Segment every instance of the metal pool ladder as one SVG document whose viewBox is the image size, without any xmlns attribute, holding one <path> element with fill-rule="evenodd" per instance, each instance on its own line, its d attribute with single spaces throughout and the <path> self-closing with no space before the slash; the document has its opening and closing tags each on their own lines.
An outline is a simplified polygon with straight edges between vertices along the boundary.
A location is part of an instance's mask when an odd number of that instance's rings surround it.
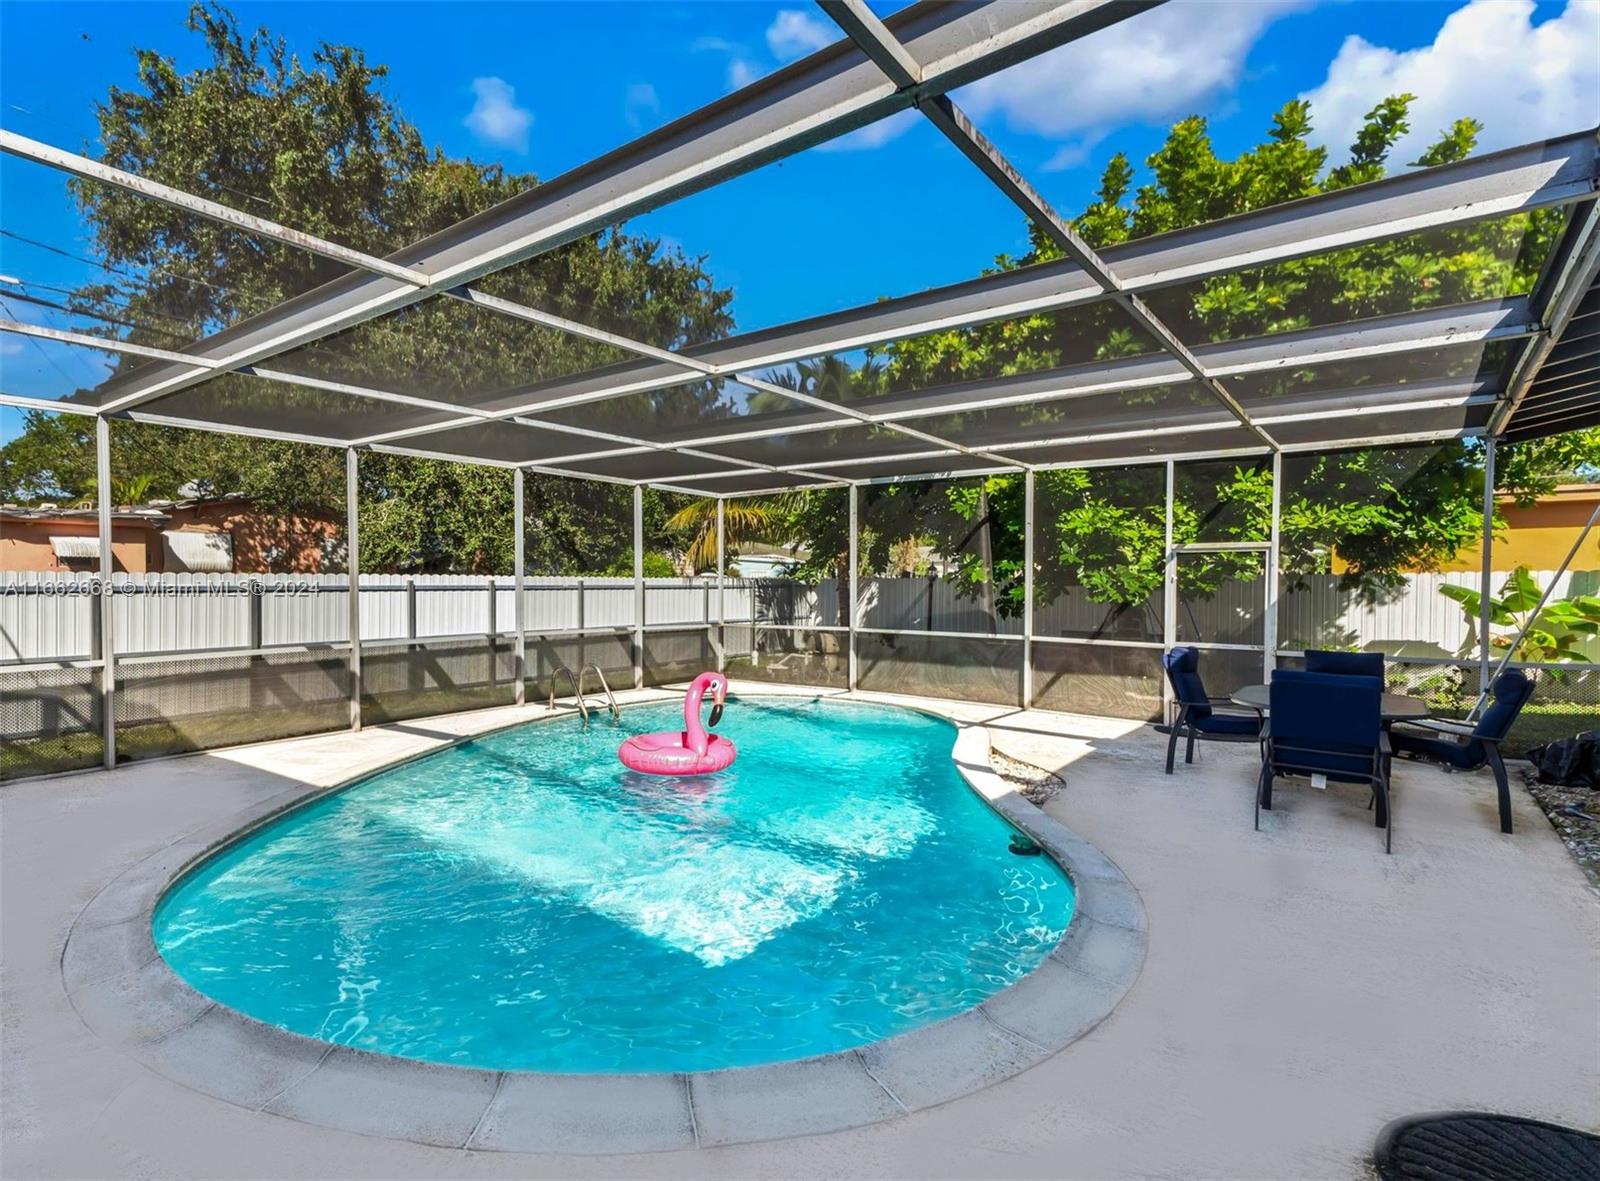
<svg viewBox="0 0 1600 1181">
<path fill-rule="evenodd" d="M 615 724 L 620 722 L 620 714 L 618 706 L 601 669 L 597 663 L 590 662 L 582 667 L 577 678 L 578 689 L 581 697 L 582 687 L 588 673 L 592 668 L 599 682 L 608 708 Z"/>
<path fill-rule="evenodd" d="M 552 712 L 556 706 L 557 681 L 563 673 L 572 685 L 576 705 L 586 727 L 589 719 L 588 708 L 583 697 L 579 680 L 568 666 L 560 664 L 552 671 L 548 707 Z"/>
<path fill-rule="evenodd" d="M 575 704 L 587 727 L 590 716 L 589 707 L 583 689 L 585 679 L 589 671 L 593 670 L 600 684 L 606 707 L 611 714 L 614 723 L 620 722 L 620 712 L 603 672 L 597 664 L 592 663 L 584 665 L 576 676 L 566 664 L 559 665 L 552 671 L 548 708 L 553 710 L 556 705 L 558 679 L 564 674 L 572 687 Z"/>
</svg>

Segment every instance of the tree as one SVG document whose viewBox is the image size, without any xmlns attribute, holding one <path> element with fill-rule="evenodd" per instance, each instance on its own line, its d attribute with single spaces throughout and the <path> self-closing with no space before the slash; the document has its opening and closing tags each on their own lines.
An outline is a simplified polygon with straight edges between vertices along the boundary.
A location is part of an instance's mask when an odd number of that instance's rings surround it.
<svg viewBox="0 0 1600 1181">
<path fill-rule="evenodd" d="M 726 560 L 731 563 L 743 546 L 756 542 L 779 542 L 785 538 L 788 515 L 781 497 L 770 500 L 727 500 L 723 512 L 723 540 Z M 690 535 L 684 557 L 691 571 L 716 570 L 718 558 L 718 501 L 697 497 L 667 519 L 667 528 Z"/>
<path fill-rule="evenodd" d="M 102 158 L 117 167 L 381 256 L 539 184 L 535 176 L 448 157 L 429 146 L 384 93 L 385 69 L 353 47 L 320 44 L 304 59 L 264 29 L 246 35 L 226 8 L 197 3 L 187 20 L 208 54 L 205 64 L 187 73 L 156 51 L 137 50 L 135 85 L 113 87 L 97 109 Z M 93 181 L 73 181 L 73 190 L 111 280 L 75 292 L 70 306 L 105 323 L 104 334 L 171 348 L 196 340 L 340 276 L 343 266 Z M 455 402 L 624 359 L 619 350 L 439 296 L 274 358 L 274 369 Z M 713 339 L 730 330 L 729 291 L 716 287 L 702 263 L 656 241 L 614 230 L 592 234 L 482 280 L 485 290 L 673 349 Z M 509 475 L 464 464 L 365 454 L 361 461 L 362 565 L 370 569 L 437 571 L 509 567 Z M 186 482 L 251 496 L 272 512 L 343 516 L 343 457 L 336 449 L 118 421 L 113 436 L 114 479 L 149 474 L 151 494 L 170 497 Z M 426 423 L 429 412 L 228 373 L 147 408 L 210 411 L 250 429 L 328 415 L 354 426 Z M 610 515 L 629 490 L 528 476 L 530 566 L 602 569 L 612 558 Z M 26 500 L 81 497 L 94 473 L 91 422 L 30 411 L 22 435 L 0 450 L 0 496 Z M 710 403 L 717 394 L 709 387 L 686 395 Z M 664 513 L 650 512 L 651 528 L 664 529 Z M 129 356 L 121 370 L 146 363 Z"/>
<path fill-rule="evenodd" d="M 1179 336 L 1191 342 L 1240 338 L 1529 290 L 1563 221 L 1560 210 L 1545 210 L 1441 229 L 1213 278 L 1155 293 L 1148 300 Z M 1433 569 L 1481 536 L 1481 449 L 1468 441 L 1413 451 L 1332 453 L 1296 463 L 1283 491 L 1282 540 L 1289 571 L 1326 572 L 1338 563 L 1346 583 L 1368 596 L 1382 595 L 1406 568 Z M 1358 132 L 1347 163 L 1326 171 L 1326 152 L 1310 143 L 1309 104 L 1292 101 L 1275 115 L 1266 141 L 1228 161 L 1216 156 L 1203 118 L 1181 119 L 1146 163 L 1151 181 L 1132 192 L 1134 168 L 1120 152 L 1107 164 L 1097 198 L 1072 224 L 1092 246 L 1102 247 L 1380 178 L 1393 143 L 1408 130 L 1409 94 L 1377 103 Z M 1042 603 L 1075 588 L 1112 608 L 1108 622 L 1160 589 L 1165 541 L 1164 490 L 1151 488 L 1151 468 L 1130 468 L 1048 471 L 1036 476 L 1044 535 L 1036 598 Z M 1026 372 L 1154 350 L 1114 306 L 1096 305 L 933 333 L 868 351 L 882 370 L 874 384 L 894 390 Z M 1018 475 L 946 485 L 949 516 L 930 515 L 935 547 L 959 560 L 962 582 L 974 596 L 1019 570 L 1023 547 Z M 1248 463 L 1179 465 L 1174 510 L 1174 541 L 1267 539 L 1271 507 L 1270 471 Z M 1526 499 L 1549 487 L 1552 469 L 1600 469 L 1600 429 L 1555 440 L 1502 447 L 1498 485 Z M 1414 359 L 1313 367 L 1252 379 L 1251 396 L 1270 399 L 1334 382 L 1349 386 L 1405 381 L 1418 373 Z M 1180 594 L 1204 597 L 1229 578 L 1251 578 L 1261 571 L 1259 553 L 1197 556 L 1180 564 Z M 1085 403 L 1044 403 L 994 413 L 998 423 L 1029 426 L 1040 437 L 1069 434 Z M 1460 119 L 1416 163 L 1430 166 L 1462 158 L 1474 149 L 1479 126 Z M 1172 389 L 1104 395 L 1098 408 L 1158 414 Z M 979 413 L 918 422 L 932 433 L 971 440 L 990 416 Z M 996 260 L 1006 270 L 1054 259 L 1059 248 L 1035 226 L 1028 255 Z M 993 543 L 989 559 L 963 540 L 981 513 Z M 1460 364 L 1474 367 L 1502 363 L 1509 354 L 1463 350 Z M 1019 588 L 998 598 L 1002 613 L 1022 610 Z"/>
</svg>

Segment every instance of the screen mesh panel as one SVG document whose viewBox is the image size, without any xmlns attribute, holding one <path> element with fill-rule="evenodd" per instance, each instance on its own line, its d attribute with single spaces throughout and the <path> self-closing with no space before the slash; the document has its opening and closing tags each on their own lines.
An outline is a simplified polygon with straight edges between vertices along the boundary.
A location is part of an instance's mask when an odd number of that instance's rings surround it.
<svg viewBox="0 0 1600 1181">
<path fill-rule="evenodd" d="M 754 626 L 730 625 L 723 630 L 727 674 L 730 678 L 785 684 L 845 688 L 848 680 L 848 636 L 841 633 Z"/>
<path fill-rule="evenodd" d="M 772 472 L 761 469 L 748 469 L 748 474 L 710 478 L 681 478 L 673 482 L 677 485 L 707 496 L 736 496 L 741 494 L 763 492 L 773 489 L 798 489 L 823 487 L 830 482 L 825 471 L 816 478 L 792 472 Z M 842 481 L 847 478 L 842 474 L 837 479 Z"/>
<path fill-rule="evenodd" d="M 11 333 L 0 333 L 0 391 L 8 395 L 39 400 L 42 405 L 57 401 L 98 406 L 102 396 L 102 388 L 111 377 L 137 359 L 102 349 Z M 11 319 L 22 319 L 28 314 L 19 310 L 23 305 L 7 300 L 0 293 L 0 316 Z"/>
<path fill-rule="evenodd" d="M 1067 439 L 1109 431 L 1137 429 L 1158 421 L 1165 425 L 1186 419 L 1210 420 L 1233 419 L 1196 381 L 1122 392 L 1004 406 L 987 409 L 895 420 L 900 424 L 953 440 L 969 447 L 988 448 L 1044 440 Z"/>
<path fill-rule="evenodd" d="M 1186 454 L 1226 450 L 1267 451 L 1266 445 L 1255 435 L 1241 426 L 1228 425 L 1218 429 L 1192 429 L 1173 432 L 1013 450 L 1006 452 L 1008 456 L 1029 464 L 1067 465 L 1111 461 L 1134 461 L 1145 458 L 1180 457 Z"/>
<path fill-rule="evenodd" d="M 1162 466 L 1069 469 L 1038 472 L 1035 478 L 1033 627 L 1035 635 L 1161 642 L 1165 551 L 1166 473 Z"/>
<path fill-rule="evenodd" d="M 819 423 L 848 421 L 824 409 L 810 407 L 771 391 L 756 389 L 730 379 L 711 378 L 704 381 L 587 402 L 564 408 L 535 413 L 535 420 L 663 442 L 703 439 L 755 430 L 804 427 Z"/>
<path fill-rule="evenodd" d="M 433 423 L 444 417 L 439 411 L 236 373 L 226 373 L 139 406 L 142 413 L 199 421 L 245 429 L 296 434 L 342 442 Z"/>
<path fill-rule="evenodd" d="M 1404 387 L 1450 379 L 1481 379 L 1489 389 L 1523 348 L 1520 341 L 1493 341 L 1468 343 L 1351 360 L 1281 366 L 1258 372 L 1225 376 L 1222 380 L 1227 389 L 1248 408 L 1269 414 L 1276 399 L 1306 395 L 1317 395 L 1374 388 L 1396 387 L 1403 395 Z"/>
<path fill-rule="evenodd" d="M 487 459 L 516 464 L 558 463 L 561 457 L 590 454 L 611 450 L 626 450 L 629 444 L 550 430 L 517 422 L 497 420 L 460 426 L 446 430 L 414 435 L 394 442 L 396 446 L 432 453 L 459 457 L 464 460 Z"/>
<path fill-rule="evenodd" d="M 623 633 L 579 636 L 539 636 L 530 634 L 526 640 L 526 675 L 528 700 L 543 702 L 548 700 L 556 670 L 564 666 L 575 674 L 592 664 L 598 666 L 612 690 L 631 688 L 633 681 L 633 641 L 630 635 Z M 555 692 L 562 698 L 569 698 L 573 687 L 564 675 L 555 679 Z M 599 684 L 592 671 L 585 680 L 584 691 L 592 697 L 599 692 Z"/>
<path fill-rule="evenodd" d="M 1199 655 L 1199 670 L 1209 696 L 1226 697 L 1244 686 L 1261 684 L 1266 680 L 1264 657 L 1261 652 L 1201 648 Z"/>
<path fill-rule="evenodd" d="M 1178 587 L 1176 640 L 1180 643 L 1211 643 L 1257 645 L 1265 644 L 1266 586 L 1266 553 L 1262 552 L 1179 553 L 1177 563 Z"/>
<path fill-rule="evenodd" d="M 349 662 L 346 653 L 285 652 L 251 656 L 202 656 L 118 663 L 115 702 L 118 760 L 123 761 L 315 733 L 349 726 Z"/>
<path fill-rule="evenodd" d="M 1032 647 L 1034 707 L 1075 713 L 1150 721 L 1160 719 L 1162 703 L 1161 649 L 1068 643 L 1037 643 Z"/>
<path fill-rule="evenodd" d="M 691 680 L 702 672 L 716 669 L 716 653 L 708 630 L 704 628 L 675 631 L 647 632 L 644 637 L 643 660 L 644 685 L 655 686 Z"/>
<path fill-rule="evenodd" d="M 857 634 L 858 686 L 862 690 L 947 698 L 1014 706 L 1020 701 L 1023 644 L 1015 641 L 978 639 L 935 635 L 889 635 L 864 631 Z"/>
<path fill-rule="evenodd" d="M 630 481 L 654 481 L 671 482 L 714 473 L 740 476 L 759 469 L 722 462 L 718 459 L 674 451 L 641 450 L 628 454 L 556 463 L 552 466 L 585 474 Z M 599 450 L 607 446 L 604 442 L 596 440 L 594 449 Z M 775 483 L 782 485 L 788 481 L 780 477 Z"/>
<path fill-rule="evenodd" d="M 1331 447 L 1347 447 L 1357 445 L 1368 439 L 1415 434 L 1449 434 L 1479 430 L 1487 426 L 1493 411 L 1493 404 L 1483 403 L 1472 405 L 1449 405 L 1436 408 L 1406 411 L 1376 411 L 1354 416 L 1313 418 L 1299 421 L 1264 424 L 1275 439 L 1285 446 L 1325 444 Z"/>
<path fill-rule="evenodd" d="M 1244 268 L 1223 276 L 1184 283 L 1147 294 L 1149 305 L 1187 344 L 1203 344 L 1408 312 L 1424 308 L 1528 293 L 1536 282 L 1564 215 L 1558 209 L 1506 215 L 1462 225 L 1438 227 L 1390 239 L 1260 267 Z"/>
<path fill-rule="evenodd" d="M 514 703 L 516 677 L 513 638 L 507 637 L 458 637 L 403 644 L 363 643 L 362 694 L 363 721 L 368 724 Z"/>
<path fill-rule="evenodd" d="M 940 444 L 885 428 L 862 424 L 843 428 L 808 431 L 772 437 L 718 443 L 704 449 L 717 454 L 779 467 L 819 464 L 828 465 L 841 461 L 876 456 L 892 457 L 898 454 L 913 454 L 938 449 Z"/>
<path fill-rule="evenodd" d="M 441 294 L 274 357 L 269 367 L 292 374 L 371 387 L 464 405 L 478 403 L 510 389 L 628 359 L 625 351 Z"/>
<path fill-rule="evenodd" d="M 101 692 L 97 668 L 69 668 L 26 670 L 0 668 L 0 779 L 97 766 L 103 761 Z"/>
</svg>

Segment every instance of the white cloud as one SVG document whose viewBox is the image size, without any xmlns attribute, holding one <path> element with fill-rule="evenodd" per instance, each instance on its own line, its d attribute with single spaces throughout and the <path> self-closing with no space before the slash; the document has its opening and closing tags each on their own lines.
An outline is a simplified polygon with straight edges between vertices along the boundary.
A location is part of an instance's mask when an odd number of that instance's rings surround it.
<svg viewBox="0 0 1600 1181">
<path fill-rule="evenodd" d="M 898 137 L 917 123 L 920 117 L 916 110 L 906 109 L 827 142 L 818 146 L 817 151 L 851 151 L 875 149 Z"/>
<path fill-rule="evenodd" d="M 653 123 L 660 113 L 661 107 L 659 96 L 652 83 L 631 83 L 625 91 L 624 102 L 624 118 L 629 127 L 637 129 Z"/>
<path fill-rule="evenodd" d="M 734 57 L 729 61 L 727 73 L 727 85 L 730 90 L 738 90 L 754 82 L 766 73 L 767 69 L 759 63 L 744 57 Z"/>
<path fill-rule="evenodd" d="M 1345 40 L 1321 85 L 1302 96 L 1310 100 L 1317 137 L 1342 161 L 1365 113 L 1386 96 L 1409 91 L 1418 97 L 1411 109 L 1411 131 L 1396 144 L 1389 158 L 1394 166 L 1412 162 L 1455 119 L 1472 116 L 1484 124 L 1479 149 L 1493 149 L 1591 127 L 1600 121 L 1600 2 L 1571 0 L 1561 15 L 1533 26 L 1533 0 L 1474 0 L 1450 15 L 1431 44 L 1402 52 L 1375 45 L 1354 34 Z"/>
<path fill-rule="evenodd" d="M 828 22 L 806 11 L 785 9 L 780 11 L 765 33 L 766 42 L 773 55 L 781 61 L 794 60 L 825 47 L 842 36 L 837 28 Z"/>
<path fill-rule="evenodd" d="M 475 105 L 462 122 L 485 143 L 526 153 L 529 146 L 529 132 L 534 120 L 532 112 L 515 104 L 515 88 L 502 79 L 493 76 L 474 79 L 472 89 L 476 97 Z"/>
<path fill-rule="evenodd" d="M 1290 1 L 1229 3 L 1185 3 L 1164 5 L 969 85 L 955 96 L 975 118 L 999 117 L 1010 129 L 1068 142 L 1056 152 L 1048 167 L 1071 167 L 1112 130 L 1127 124 L 1161 124 L 1204 110 L 1209 101 L 1236 88 L 1251 48 L 1271 23 L 1300 5 Z"/>
</svg>

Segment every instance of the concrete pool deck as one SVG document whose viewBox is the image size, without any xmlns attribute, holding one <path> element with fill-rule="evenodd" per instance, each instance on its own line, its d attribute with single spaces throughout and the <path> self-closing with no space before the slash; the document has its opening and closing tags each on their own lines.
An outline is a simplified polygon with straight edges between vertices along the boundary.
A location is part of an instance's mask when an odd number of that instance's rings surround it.
<svg viewBox="0 0 1600 1181">
<path fill-rule="evenodd" d="M 1000 752 L 1061 774 L 1068 784 L 1044 811 L 1100 848 L 1128 874 L 1148 910 L 1149 949 L 1142 975 L 1109 1018 L 1079 1041 L 1007 1081 L 931 1109 L 849 1131 L 761 1143 L 613 1157 L 536 1156 L 443 1148 L 336 1131 L 208 1097 L 157 1074 L 89 1028 L 68 999 L 60 960 L 69 929 L 102 887 L 142 859 L 249 809 L 345 780 L 366 768 L 544 711 L 537 707 L 463 714 L 9 785 L 0 794 L 0 874 L 5 1014 L 0 1172 L 7 1176 L 1124 1176 L 1355 1176 L 1378 1128 L 1394 1115 L 1450 1107 L 1486 1107 L 1591 1127 L 1600 1121 L 1594 1014 L 1600 979 L 1600 904 L 1525 791 L 1515 792 L 1517 834 L 1503 837 L 1495 826 L 1492 781 L 1406 765 L 1397 769 L 1395 856 L 1387 857 L 1358 793 L 1285 787 L 1259 833 L 1251 831 L 1252 750 L 1204 745 L 1200 763 L 1163 776 L 1164 742 L 1147 727 L 1105 719 L 885 697 L 983 725 Z M 764 1098 L 752 1087 L 740 1097 L 759 1108 Z"/>
</svg>

